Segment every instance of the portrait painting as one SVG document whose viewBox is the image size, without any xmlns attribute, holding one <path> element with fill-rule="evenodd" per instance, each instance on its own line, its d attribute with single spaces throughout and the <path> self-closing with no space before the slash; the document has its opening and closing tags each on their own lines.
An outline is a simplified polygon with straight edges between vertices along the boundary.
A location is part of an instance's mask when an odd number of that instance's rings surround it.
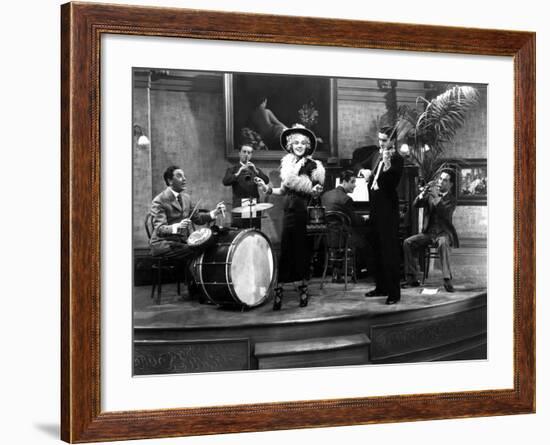
<svg viewBox="0 0 550 445">
<path fill-rule="evenodd" d="M 231 73 L 226 73 L 226 109 L 233 111 L 226 116 L 230 130 L 232 121 L 233 138 L 229 140 L 228 153 L 235 155 L 241 143 L 250 143 L 261 157 L 271 157 L 271 152 L 280 150 L 280 137 L 284 128 L 296 123 L 303 125 L 316 133 L 319 152 L 329 153 L 331 145 L 331 138 L 333 130 L 331 126 L 333 107 L 332 101 L 334 97 L 333 84 L 330 78 L 325 77 Z"/>
</svg>

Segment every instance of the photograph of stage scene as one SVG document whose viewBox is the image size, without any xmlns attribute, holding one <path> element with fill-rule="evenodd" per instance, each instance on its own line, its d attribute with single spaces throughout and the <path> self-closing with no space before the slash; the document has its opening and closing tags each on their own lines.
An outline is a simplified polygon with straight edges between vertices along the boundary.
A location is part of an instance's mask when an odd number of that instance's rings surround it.
<svg viewBox="0 0 550 445">
<path fill-rule="evenodd" d="M 487 359 L 487 85 L 413 80 L 341 78 L 272 74 L 213 72 L 149 68 L 133 68 L 133 375 L 147 375 Z"/>
</svg>

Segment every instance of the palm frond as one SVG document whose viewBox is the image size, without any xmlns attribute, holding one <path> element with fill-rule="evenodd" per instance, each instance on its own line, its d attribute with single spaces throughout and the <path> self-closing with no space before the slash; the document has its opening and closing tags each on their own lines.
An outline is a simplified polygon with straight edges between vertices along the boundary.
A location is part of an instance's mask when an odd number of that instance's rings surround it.
<svg viewBox="0 0 550 445">
<path fill-rule="evenodd" d="M 419 133 L 429 135 L 433 146 L 438 146 L 440 141 L 449 141 L 455 136 L 458 129 L 462 127 L 465 121 L 466 115 L 478 102 L 479 98 L 479 94 L 476 89 L 468 86 L 455 86 L 436 97 L 430 103 L 423 114 L 423 119 L 419 121 L 417 126 Z"/>
<path fill-rule="evenodd" d="M 478 104 L 479 96 L 477 89 L 469 86 L 454 86 L 430 101 L 422 97 L 417 98 L 416 104 L 425 103 L 425 109 L 421 112 L 407 108 L 404 118 L 414 126 L 409 132 L 409 140 L 414 140 L 410 151 L 410 155 L 414 162 L 419 166 L 421 175 L 428 180 L 438 173 L 439 159 L 445 151 L 445 145 L 453 140 L 457 132 L 466 122 L 467 113 Z"/>
</svg>

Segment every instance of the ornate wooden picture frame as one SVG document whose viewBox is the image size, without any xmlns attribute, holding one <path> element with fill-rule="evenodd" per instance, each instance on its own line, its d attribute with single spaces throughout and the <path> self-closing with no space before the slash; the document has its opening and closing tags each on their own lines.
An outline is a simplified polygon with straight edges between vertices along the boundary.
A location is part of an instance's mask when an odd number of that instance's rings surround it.
<svg viewBox="0 0 550 445">
<path fill-rule="evenodd" d="M 62 292 L 61 309 L 62 316 L 61 437 L 69 443 L 84 442 L 331 426 L 434 419 L 531 413 L 535 410 L 535 33 L 297 17 L 290 17 L 163 8 L 67 3 L 61 9 L 62 47 L 61 129 L 62 157 L 61 200 L 62 204 L 61 285 Z M 514 321 L 513 388 L 476 391 L 334 399 L 139 411 L 105 412 L 101 410 L 101 347 L 100 310 L 102 302 L 100 264 L 101 203 L 100 86 L 101 37 L 107 34 L 238 41 L 500 56 L 514 57 L 514 277 L 513 281 Z"/>
</svg>

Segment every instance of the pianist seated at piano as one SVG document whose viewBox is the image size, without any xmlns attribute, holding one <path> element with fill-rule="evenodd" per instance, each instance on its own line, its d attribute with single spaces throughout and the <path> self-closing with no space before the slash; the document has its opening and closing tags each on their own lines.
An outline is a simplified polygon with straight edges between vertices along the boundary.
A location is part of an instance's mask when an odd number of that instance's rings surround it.
<svg viewBox="0 0 550 445">
<path fill-rule="evenodd" d="M 344 213 L 349 217 L 351 224 L 351 243 L 356 249 L 356 270 L 360 272 L 364 268 L 366 267 L 368 254 L 368 247 L 366 239 L 367 224 L 365 218 L 359 215 L 355 210 L 353 197 L 356 191 L 358 179 L 354 171 L 349 170 L 345 170 L 340 173 L 338 180 L 337 186 L 333 189 L 324 193 L 321 198 L 322 205 L 325 207 L 326 211 L 338 211 Z"/>
</svg>

